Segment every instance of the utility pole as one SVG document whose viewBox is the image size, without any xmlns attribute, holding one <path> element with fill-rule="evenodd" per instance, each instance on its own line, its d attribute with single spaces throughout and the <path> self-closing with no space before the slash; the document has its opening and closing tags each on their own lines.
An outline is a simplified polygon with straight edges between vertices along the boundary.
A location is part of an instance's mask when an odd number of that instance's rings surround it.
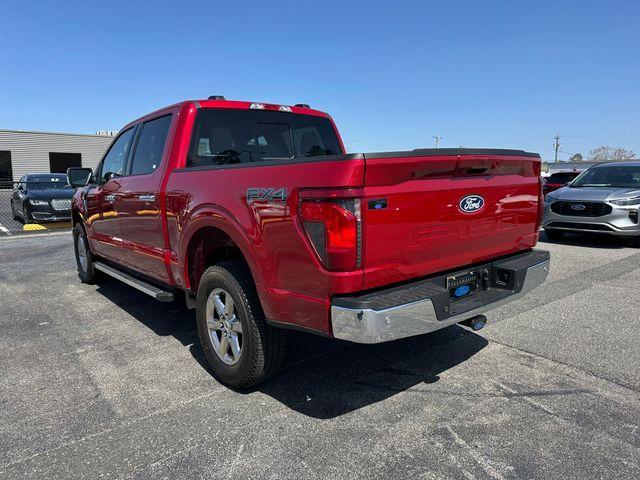
<svg viewBox="0 0 640 480">
<path fill-rule="evenodd" d="M 439 146 L 439 141 L 444 137 L 438 136 L 431 137 L 435 139 L 435 148 L 437 149 Z"/>
<path fill-rule="evenodd" d="M 555 138 L 554 136 L 555 142 L 554 146 L 555 150 L 555 154 L 554 163 L 557 163 L 558 157 L 558 151 L 561 145 L 559 144 L 560 136 L 559 134 L 556 134 Z"/>
</svg>

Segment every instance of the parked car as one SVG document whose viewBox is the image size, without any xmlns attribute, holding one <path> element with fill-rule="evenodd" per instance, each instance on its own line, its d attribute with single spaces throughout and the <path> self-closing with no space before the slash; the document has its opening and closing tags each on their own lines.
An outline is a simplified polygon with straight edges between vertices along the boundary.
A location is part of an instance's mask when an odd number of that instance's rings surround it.
<svg viewBox="0 0 640 480">
<path fill-rule="evenodd" d="M 10 201 L 13 218 L 28 223 L 34 222 L 69 221 L 71 217 L 71 202 L 75 189 L 68 184 L 66 174 L 26 174 L 20 180 L 15 187 Z"/>
<path fill-rule="evenodd" d="M 72 206 L 76 260 L 81 281 L 93 284 L 104 272 L 164 302 L 184 293 L 189 307 L 195 307 L 198 331 L 204 354 L 217 378 L 233 387 L 248 387 L 266 379 L 277 370 L 285 351 L 285 329 L 296 329 L 360 343 L 376 343 L 421 334 L 463 322 L 478 330 L 486 323 L 484 312 L 520 297 L 544 281 L 548 273 L 549 253 L 535 249 L 542 213 L 541 163 L 539 155 L 518 150 L 464 149 L 426 149 L 397 152 L 347 154 L 330 115 L 304 105 L 288 106 L 224 100 L 213 96 L 209 100 L 187 101 L 159 110 L 123 127 L 94 173 L 89 169 L 69 169 L 69 182 L 78 187 Z"/>
<path fill-rule="evenodd" d="M 566 233 L 572 232 L 605 234 L 633 238 L 640 246 L 640 226 L 638 221 L 640 205 L 640 162 L 626 162 L 595 165 L 585 171 L 568 185 L 545 196 L 544 230 L 549 239 L 560 239 Z"/>
<path fill-rule="evenodd" d="M 560 172 L 554 173 L 544 179 L 543 188 L 543 192 L 545 195 L 562 187 L 565 186 L 577 177 L 583 170 L 577 171 L 570 171 Z"/>
</svg>

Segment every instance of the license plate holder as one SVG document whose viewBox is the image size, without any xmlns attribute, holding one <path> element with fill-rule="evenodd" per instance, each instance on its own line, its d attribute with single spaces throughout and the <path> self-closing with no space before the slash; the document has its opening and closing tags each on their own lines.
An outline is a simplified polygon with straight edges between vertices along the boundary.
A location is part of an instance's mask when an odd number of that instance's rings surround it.
<svg viewBox="0 0 640 480">
<path fill-rule="evenodd" d="M 473 294 L 478 288 L 478 283 L 479 275 L 475 272 L 472 271 L 446 277 L 446 287 L 450 294 L 450 299 L 455 300 L 467 297 Z"/>
</svg>

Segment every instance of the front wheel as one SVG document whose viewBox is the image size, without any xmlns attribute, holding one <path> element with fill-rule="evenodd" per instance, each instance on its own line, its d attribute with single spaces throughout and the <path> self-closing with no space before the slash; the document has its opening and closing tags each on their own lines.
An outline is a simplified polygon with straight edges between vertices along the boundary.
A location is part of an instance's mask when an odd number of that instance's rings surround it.
<svg viewBox="0 0 640 480">
<path fill-rule="evenodd" d="M 25 206 L 24 205 L 22 209 L 22 213 L 23 223 L 26 224 L 31 223 L 31 215 L 29 212 L 28 208 Z"/>
<path fill-rule="evenodd" d="M 85 230 L 79 222 L 73 229 L 74 247 L 79 279 L 80 278 L 83 283 L 94 284 L 100 279 L 100 272 L 94 268 L 94 257 L 89 247 L 89 245 Z"/>
<path fill-rule="evenodd" d="M 545 234 L 547 238 L 553 241 L 562 239 L 564 235 L 564 232 L 556 230 L 549 229 L 545 229 Z"/>
<path fill-rule="evenodd" d="M 267 324 L 253 283 L 245 267 L 240 262 L 226 261 L 208 268 L 202 275 L 196 297 L 196 314 L 198 333 L 205 356 L 215 375 L 222 383 L 238 388 L 248 388 L 264 381 L 276 372 L 281 365 L 285 354 L 285 332 Z"/>
<path fill-rule="evenodd" d="M 15 209 L 15 206 L 13 200 L 11 200 L 11 211 L 13 220 L 18 221 L 20 218 Z"/>
</svg>

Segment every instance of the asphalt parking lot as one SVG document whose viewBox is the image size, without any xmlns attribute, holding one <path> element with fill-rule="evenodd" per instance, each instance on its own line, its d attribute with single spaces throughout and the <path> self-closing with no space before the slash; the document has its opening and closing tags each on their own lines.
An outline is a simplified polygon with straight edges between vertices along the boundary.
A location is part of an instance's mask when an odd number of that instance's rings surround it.
<svg viewBox="0 0 640 480">
<path fill-rule="evenodd" d="M 571 238 L 564 244 L 541 241 L 540 247 L 551 249 L 553 266 L 547 282 L 529 296 L 491 313 L 492 324 L 477 334 L 456 326 L 428 335 L 375 346 L 354 345 L 296 333 L 290 335 L 291 350 L 285 369 L 271 382 L 250 393 L 239 393 L 220 386 L 210 374 L 197 343 L 193 314 L 176 305 L 157 304 L 144 295 L 112 279 L 97 287 L 80 284 L 76 275 L 70 233 L 31 238 L 0 239 L 0 449 L 0 478 L 367 478 L 462 478 L 473 479 L 568 478 L 640 479 L 640 341 L 637 334 L 640 309 L 640 251 L 614 241 Z"/>
</svg>

